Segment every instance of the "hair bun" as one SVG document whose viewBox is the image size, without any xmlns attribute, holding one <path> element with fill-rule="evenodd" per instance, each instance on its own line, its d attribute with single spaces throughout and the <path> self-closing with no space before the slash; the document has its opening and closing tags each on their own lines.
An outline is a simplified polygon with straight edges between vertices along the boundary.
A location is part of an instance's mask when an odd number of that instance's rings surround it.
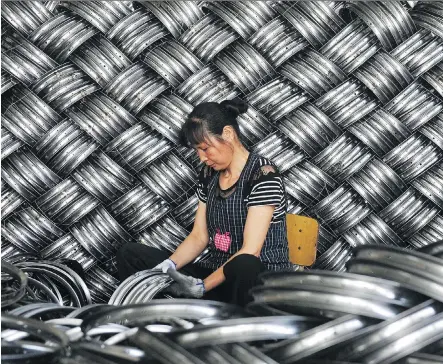
<svg viewBox="0 0 443 364">
<path fill-rule="evenodd" d="M 225 100 L 220 103 L 220 104 L 228 110 L 228 112 L 232 113 L 233 116 L 236 117 L 241 114 L 245 113 L 248 109 L 248 104 L 238 97 L 233 98 L 235 99 L 229 100 Z"/>
</svg>

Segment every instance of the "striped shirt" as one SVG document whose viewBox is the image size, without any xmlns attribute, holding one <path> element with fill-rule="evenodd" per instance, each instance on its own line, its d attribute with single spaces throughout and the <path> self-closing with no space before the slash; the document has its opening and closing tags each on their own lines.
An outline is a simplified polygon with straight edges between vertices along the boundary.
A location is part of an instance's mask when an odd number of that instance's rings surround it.
<svg viewBox="0 0 443 364">
<path fill-rule="evenodd" d="M 262 206 L 266 205 L 275 206 L 271 224 L 282 220 L 286 215 L 287 203 L 283 180 L 276 166 L 266 159 L 262 157 L 258 159 L 257 170 L 254 174 L 249 182 L 248 192 L 245 201 L 248 208 L 252 206 Z M 214 174 L 214 170 L 204 165 L 200 172 L 197 188 L 197 195 L 200 201 L 207 203 L 208 184 Z M 238 181 L 227 190 L 221 190 L 222 194 L 231 194 L 236 188 Z"/>
<path fill-rule="evenodd" d="M 260 256 L 261 260 L 269 270 L 289 270 L 293 267 L 289 261 L 288 245 L 286 234 L 286 213 L 287 203 L 285 190 L 282 178 L 277 168 L 270 160 L 251 152 L 237 182 L 227 190 L 222 190 L 219 185 L 219 179 L 220 173 L 206 166 L 201 169 L 197 187 L 198 198 L 207 205 L 207 222 L 210 241 L 209 246 L 211 253 L 210 259 L 201 263 L 205 267 L 215 269 L 224 264 L 228 258 L 243 246 L 243 235 L 248 207 L 270 205 L 275 207 L 268 232 Z"/>
</svg>

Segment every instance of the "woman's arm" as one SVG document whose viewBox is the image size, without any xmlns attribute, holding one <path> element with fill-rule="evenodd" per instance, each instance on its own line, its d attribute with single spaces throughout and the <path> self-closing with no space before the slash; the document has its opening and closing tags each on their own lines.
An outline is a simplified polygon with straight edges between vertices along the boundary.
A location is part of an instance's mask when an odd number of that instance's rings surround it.
<svg viewBox="0 0 443 364">
<path fill-rule="evenodd" d="M 176 268 L 179 269 L 191 262 L 201 254 L 208 244 L 209 240 L 206 218 L 206 204 L 201 201 L 199 201 L 194 224 L 192 231 L 182 243 L 178 246 L 176 250 L 169 258 L 176 264 Z"/>
<path fill-rule="evenodd" d="M 236 256 L 242 254 L 249 254 L 259 256 L 268 232 L 274 211 L 275 206 L 267 205 L 262 206 L 251 206 L 248 210 L 244 232 L 244 238 L 242 248 L 238 250 L 235 254 L 230 257 L 225 264 L 219 268 L 205 279 L 204 282 L 205 290 L 208 291 L 216 287 L 225 281 L 225 278 L 223 270 L 224 265 L 226 264 Z"/>
</svg>

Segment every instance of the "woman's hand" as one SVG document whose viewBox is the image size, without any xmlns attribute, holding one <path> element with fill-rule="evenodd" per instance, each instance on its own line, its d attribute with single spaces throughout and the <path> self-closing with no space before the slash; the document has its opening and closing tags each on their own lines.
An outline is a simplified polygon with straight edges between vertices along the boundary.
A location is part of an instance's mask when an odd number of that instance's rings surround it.
<svg viewBox="0 0 443 364">
<path fill-rule="evenodd" d="M 166 272 L 175 282 L 164 291 L 172 294 L 176 296 L 181 296 L 195 298 L 200 298 L 204 295 L 205 291 L 205 287 L 203 281 L 200 279 L 189 276 L 184 275 L 178 272 L 174 269 L 170 269 Z"/>
<path fill-rule="evenodd" d="M 168 258 L 153 268 L 154 269 L 158 269 L 165 273 L 169 270 L 168 269 L 176 270 L 176 263 L 170 259 Z"/>
</svg>

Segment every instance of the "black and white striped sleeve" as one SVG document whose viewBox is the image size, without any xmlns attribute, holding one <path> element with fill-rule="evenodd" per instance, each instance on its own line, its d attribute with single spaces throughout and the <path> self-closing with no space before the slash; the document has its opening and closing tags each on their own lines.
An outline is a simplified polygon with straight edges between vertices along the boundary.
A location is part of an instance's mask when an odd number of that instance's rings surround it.
<svg viewBox="0 0 443 364">
<path fill-rule="evenodd" d="M 284 199 L 284 188 L 282 178 L 276 167 L 269 165 L 261 166 L 259 173 L 255 177 L 252 183 L 251 191 L 248 197 L 247 207 L 268 205 L 275 206 L 280 206 Z"/>
<path fill-rule="evenodd" d="M 204 165 L 201 169 L 198 178 L 197 188 L 196 192 L 199 199 L 201 201 L 204 203 L 208 202 L 207 201 L 208 185 L 211 172 L 209 167 Z"/>
</svg>

